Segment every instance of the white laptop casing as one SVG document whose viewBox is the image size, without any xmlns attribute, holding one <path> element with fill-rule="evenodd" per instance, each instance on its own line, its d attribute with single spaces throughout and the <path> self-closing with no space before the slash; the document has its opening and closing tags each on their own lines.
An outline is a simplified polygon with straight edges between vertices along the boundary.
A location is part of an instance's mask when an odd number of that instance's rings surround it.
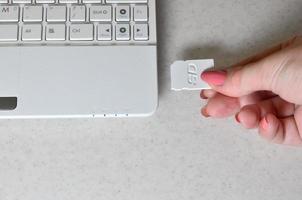
<svg viewBox="0 0 302 200">
<path fill-rule="evenodd" d="M 12 45 L 0 44 L 0 55 L 1 59 L 0 68 L 0 118 L 51 118 L 74 117 L 131 117 L 148 116 L 154 113 L 157 107 L 158 101 L 157 68 L 157 50 L 155 18 L 155 0 L 150 0 L 150 23 L 150 40 L 137 45 L 137 43 L 130 41 L 124 43 L 112 44 L 111 43 L 99 45 L 98 43 L 86 45 L 82 43 L 70 45 L 59 45 L 53 44 L 37 45 L 33 43 L 21 45 Z M 14 97 L 17 99 L 16 106 L 9 105 L 5 108 L 7 97 Z"/>
</svg>

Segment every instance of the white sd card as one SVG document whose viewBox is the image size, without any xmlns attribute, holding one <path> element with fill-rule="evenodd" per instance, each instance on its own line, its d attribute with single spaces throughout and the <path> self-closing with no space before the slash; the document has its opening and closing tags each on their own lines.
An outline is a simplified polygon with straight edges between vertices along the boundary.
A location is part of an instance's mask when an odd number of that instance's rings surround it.
<svg viewBox="0 0 302 200">
<path fill-rule="evenodd" d="M 200 75 L 206 70 L 214 67 L 214 60 L 210 59 L 206 59 L 208 60 L 198 60 L 178 61 L 174 62 L 171 66 L 171 89 L 175 91 L 188 90 L 197 90 L 210 89 L 209 85 L 200 78 Z"/>
</svg>

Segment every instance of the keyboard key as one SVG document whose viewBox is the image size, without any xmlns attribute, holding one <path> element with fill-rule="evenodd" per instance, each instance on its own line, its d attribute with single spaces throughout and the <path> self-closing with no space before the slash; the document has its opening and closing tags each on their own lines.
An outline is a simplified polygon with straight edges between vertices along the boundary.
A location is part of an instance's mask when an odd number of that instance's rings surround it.
<svg viewBox="0 0 302 200">
<path fill-rule="evenodd" d="M 0 22 L 18 22 L 19 20 L 19 7 L 17 6 L 0 6 Z"/>
<path fill-rule="evenodd" d="M 42 26 L 39 24 L 24 24 L 22 28 L 22 40 L 25 41 L 40 41 L 42 38 Z"/>
<path fill-rule="evenodd" d="M 108 41 L 112 40 L 112 25 L 110 24 L 99 24 L 98 27 L 98 40 L 104 41 Z"/>
<path fill-rule="evenodd" d="M 65 22 L 66 20 L 66 6 L 49 6 L 47 9 L 47 21 L 52 22 Z"/>
<path fill-rule="evenodd" d="M 75 22 L 81 22 L 85 21 L 86 17 L 86 7 L 83 5 L 72 5 L 70 9 L 70 21 Z"/>
<path fill-rule="evenodd" d="M 36 3 L 41 4 L 51 3 L 55 3 L 55 0 L 36 0 Z"/>
<path fill-rule="evenodd" d="M 25 6 L 23 10 L 23 21 L 26 22 L 41 22 L 43 18 L 43 7 L 41 6 Z"/>
<path fill-rule="evenodd" d="M 106 0 L 106 3 L 146 3 L 149 1 L 147 0 Z"/>
<path fill-rule="evenodd" d="M 78 0 L 59 0 L 59 3 L 64 3 L 69 4 L 74 3 L 78 3 Z"/>
<path fill-rule="evenodd" d="M 1 42 L 6 41 L 17 41 L 18 37 L 18 25 L 16 24 L 8 24 L 2 25 L 1 23 L 0 28 L 0 40 Z"/>
<path fill-rule="evenodd" d="M 149 21 L 148 20 L 148 6 L 144 5 L 136 5 L 134 8 L 134 21 L 141 22 Z"/>
<path fill-rule="evenodd" d="M 149 29 L 148 24 L 136 24 L 134 27 L 134 40 L 143 41 L 149 40 Z"/>
<path fill-rule="evenodd" d="M 0 4 L 1 3 L 5 4 L 8 3 L 8 0 L 0 0 Z"/>
<path fill-rule="evenodd" d="M 88 3 L 86 4 L 91 3 L 93 4 L 94 3 L 102 3 L 102 0 L 83 0 L 83 3 Z"/>
<path fill-rule="evenodd" d="M 116 21 L 121 22 L 126 22 L 130 21 L 130 7 L 128 6 L 117 6 L 116 9 Z"/>
<path fill-rule="evenodd" d="M 21 4 L 25 3 L 26 5 L 26 3 L 30 4 L 31 2 L 31 0 L 12 0 L 13 3 L 19 4 L 23 3 Z"/>
<path fill-rule="evenodd" d="M 65 24 L 48 24 L 46 28 L 46 40 L 51 41 L 62 41 L 66 39 L 66 28 Z"/>
<path fill-rule="evenodd" d="M 94 29 L 93 24 L 71 24 L 70 27 L 70 40 L 81 41 L 86 41 L 93 40 L 94 36 L 93 31 L 94 33 Z"/>
<path fill-rule="evenodd" d="M 90 21 L 94 21 L 111 22 L 112 20 L 112 10 L 111 6 L 91 6 L 90 11 Z"/>
<path fill-rule="evenodd" d="M 121 41 L 125 41 L 130 40 L 130 25 L 128 24 L 117 24 L 116 27 L 116 40 Z"/>
</svg>

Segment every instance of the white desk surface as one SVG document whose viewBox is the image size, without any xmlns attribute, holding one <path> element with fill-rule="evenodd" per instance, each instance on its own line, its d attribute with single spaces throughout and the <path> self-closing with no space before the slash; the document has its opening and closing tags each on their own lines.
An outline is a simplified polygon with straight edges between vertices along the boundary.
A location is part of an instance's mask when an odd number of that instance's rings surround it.
<svg viewBox="0 0 302 200">
<path fill-rule="evenodd" d="M 160 106 L 155 116 L 143 119 L 127 119 L 117 120 L 109 119 L 79 120 L 0 120 L 0 200 L 7 200 L 202 200 L 242 200 L 257 200 L 261 199 L 280 200 L 300 200 L 302 195 L 302 150 L 270 144 L 260 139 L 255 132 L 249 132 L 238 126 L 233 119 L 222 120 L 202 119 L 198 111 L 204 102 L 199 101 L 199 92 L 175 93 L 169 91 L 169 65 L 176 59 L 215 58 L 217 65 L 225 66 L 285 39 L 302 30 L 302 0 L 241 0 L 158 0 L 159 24 L 158 28 L 159 42 Z"/>
</svg>

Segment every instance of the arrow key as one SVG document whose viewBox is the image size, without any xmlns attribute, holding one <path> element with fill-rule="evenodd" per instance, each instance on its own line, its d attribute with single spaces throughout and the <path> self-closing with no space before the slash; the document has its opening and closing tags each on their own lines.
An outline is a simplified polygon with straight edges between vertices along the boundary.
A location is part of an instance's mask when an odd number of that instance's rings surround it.
<svg viewBox="0 0 302 200">
<path fill-rule="evenodd" d="M 145 41 L 149 40 L 149 29 L 148 24 L 136 24 L 134 27 L 134 40 L 141 41 Z"/>
<path fill-rule="evenodd" d="M 99 24 L 98 27 L 98 40 L 103 41 L 111 41 L 112 39 L 112 25 L 110 24 Z"/>
</svg>

